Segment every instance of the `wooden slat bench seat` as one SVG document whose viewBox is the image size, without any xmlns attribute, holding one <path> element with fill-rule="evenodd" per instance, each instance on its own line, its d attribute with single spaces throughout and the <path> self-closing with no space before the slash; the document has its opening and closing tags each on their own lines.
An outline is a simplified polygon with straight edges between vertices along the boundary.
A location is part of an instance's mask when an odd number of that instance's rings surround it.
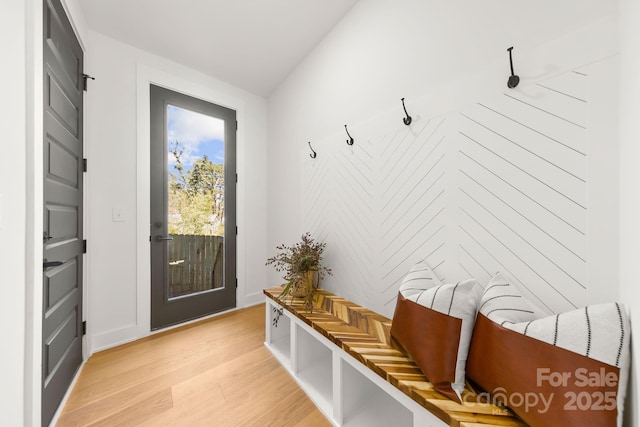
<svg viewBox="0 0 640 427">
<path fill-rule="evenodd" d="M 506 409 L 486 402 L 478 401 L 476 392 L 468 385 L 463 395 L 463 404 L 459 404 L 436 392 L 427 379 L 416 365 L 406 354 L 390 345 L 390 336 L 391 320 L 379 314 L 323 290 L 319 290 L 315 298 L 313 310 L 306 309 L 302 299 L 288 297 L 281 299 L 282 286 L 264 290 L 265 295 L 354 358 L 389 383 L 450 426 L 472 427 L 489 426 L 527 426 Z"/>
</svg>

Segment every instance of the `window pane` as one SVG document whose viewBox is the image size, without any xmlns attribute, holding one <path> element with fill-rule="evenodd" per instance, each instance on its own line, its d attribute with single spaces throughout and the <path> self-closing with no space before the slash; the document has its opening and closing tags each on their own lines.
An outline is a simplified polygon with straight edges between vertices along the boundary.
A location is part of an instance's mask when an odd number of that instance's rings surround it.
<svg viewBox="0 0 640 427">
<path fill-rule="evenodd" d="M 180 297 L 223 287 L 224 203 L 224 121 L 220 119 L 171 105 L 167 105 L 167 137 L 168 175 L 167 192 L 168 208 L 167 217 L 169 234 L 173 239 L 167 244 L 169 291 L 169 298 Z"/>
</svg>

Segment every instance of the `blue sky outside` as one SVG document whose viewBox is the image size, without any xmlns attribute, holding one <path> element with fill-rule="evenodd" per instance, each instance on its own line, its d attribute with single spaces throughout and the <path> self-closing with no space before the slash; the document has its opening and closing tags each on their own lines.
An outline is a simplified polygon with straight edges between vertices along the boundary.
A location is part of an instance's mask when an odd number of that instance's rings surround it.
<svg viewBox="0 0 640 427">
<path fill-rule="evenodd" d="M 167 114 L 168 148 L 170 150 L 176 140 L 184 147 L 183 162 L 185 174 L 191 169 L 194 161 L 206 154 L 210 161 L 217 164 L 224 164 L 224 124 L 223 120 L 178 107 L 171 105 L 167 105 Z M 175 172 L 175 157 L 168 151 L 168 160 L 169 172 Z"/>
</svg>

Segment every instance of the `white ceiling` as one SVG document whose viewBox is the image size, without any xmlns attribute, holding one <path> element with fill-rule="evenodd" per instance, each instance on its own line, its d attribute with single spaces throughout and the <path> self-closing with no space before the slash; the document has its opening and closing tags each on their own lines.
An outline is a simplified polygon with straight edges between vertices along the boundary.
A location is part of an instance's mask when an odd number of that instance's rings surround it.
<svg viewBox="0 0 640 427">
<path fill-rule="evenodd" d="M 188 66 L 255 94 L 266 97 L 281 83 L 295 66 L 310 52 L 358 0 L 81 0 L 81 4 L 90 29 L 139 48 Z"/>
</svg>

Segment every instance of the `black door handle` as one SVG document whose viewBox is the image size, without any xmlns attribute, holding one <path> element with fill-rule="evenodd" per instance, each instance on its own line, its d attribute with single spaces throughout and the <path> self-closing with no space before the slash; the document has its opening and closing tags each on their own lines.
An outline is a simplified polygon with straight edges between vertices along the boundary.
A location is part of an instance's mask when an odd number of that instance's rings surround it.
<svg viewBox="0 0 640 427">
<path fill-rule="evenodd" d="M 50 267 L 54 267 L 63 265 L 63 262 L 61 261 L 47 261 L 46 258 L 43 262 L 43 268 L 45 269 Z"/>
<path fill-rule="evenodd" d="M 157 235 L 155 238 L 156 241 L 159 242 L 165 241 L 169 241 L 173 240 L 173 237 L 171 236 L 165 236 Z"/>
</svg>

